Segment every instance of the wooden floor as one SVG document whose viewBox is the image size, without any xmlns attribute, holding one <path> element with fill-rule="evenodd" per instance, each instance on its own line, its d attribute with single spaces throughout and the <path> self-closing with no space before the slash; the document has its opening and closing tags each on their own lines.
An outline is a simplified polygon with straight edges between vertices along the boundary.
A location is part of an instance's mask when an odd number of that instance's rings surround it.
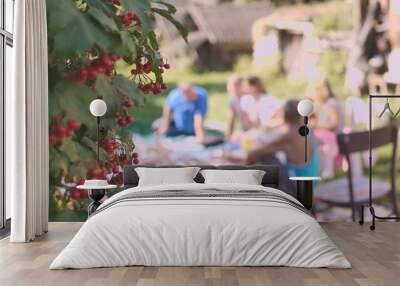
<svg viewBox="0 0 400 286">
<path fill-rule="evenodd" d="M 0 286 L 35 285 L 51 285 L 55 286 L 64 285 L 72 286 L 91 285 L 132 285 L 143 286 L 164 285 L 168 286 L 195 285 L 204 286 L 208 285 L 245 286 L 278 285 L 378 285 L 386 286 L 400 285 L 400 223 L 391 223 L 387 222 L 378 224 L 375 232 L 369 231 L 368 226 L 349 223 L 326 223 L 322 225 L 350 261 L 354 269 L 349 270 L 327 269 L 311 269 L 276 267 L 136 267 L 78 270 L 48 270 L 48 266 L 81 226 L 81 223 L 51 223 L 48 235 L 32 243 L 26 244 L 10 244 L 7 238 L 0 241 Z"/>
</svg>

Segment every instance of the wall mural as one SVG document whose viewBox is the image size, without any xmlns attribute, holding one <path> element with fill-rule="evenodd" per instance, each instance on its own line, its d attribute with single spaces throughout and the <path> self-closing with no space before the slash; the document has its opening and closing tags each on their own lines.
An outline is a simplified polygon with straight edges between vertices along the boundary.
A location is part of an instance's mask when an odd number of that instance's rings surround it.
<svg viewBox="0 0 400 286">
<path fill-rule="evenodd" d="M 186 29 L 173 18 L 176 11 L 174 6 L 159 0 L 103 0 L 69 0 L 65 1 L 47 0 L 48 26 L 49 72 L 49 122 L 50 158 L 50 220 L 57 221 L 86 220 L 87 192 L 75 187 L 83 183 L 85 178 L 98 179 L 106 179 L 118 185 L 122 183 L 122 165 L 127 164 L 138 164 L 140 159 L 135 151 L 130 156 L 116 156 L 119 145 L 117 138 L 124 142 L 132 142 L 132 124 L 135 120 L 135 113 L 145 106 L 147 94 L 159 94 L 167 88 L 163 80 L 163 72 L 169 68 L 169 64 L 160 54 L 158 40 L 152 26 L 153 19 L 156 14 L 170 22 L 175 26 L 183 38 L 186 38 Z M 96 160 L 96 118 L 89 113 L 89 103 L 96 98 L 102 98 L 107 104 L 108 110 L 101 123 L 105 131 L 102 136 L 99 165 Z"/>
</svg>

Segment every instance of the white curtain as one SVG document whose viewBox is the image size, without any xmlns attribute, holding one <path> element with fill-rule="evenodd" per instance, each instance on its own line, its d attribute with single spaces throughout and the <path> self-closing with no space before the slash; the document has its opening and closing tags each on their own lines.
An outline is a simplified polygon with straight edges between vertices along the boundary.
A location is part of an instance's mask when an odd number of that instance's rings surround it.
<svg viewBox="0 0 400 286">
<path fill-rule="evenodd" d="M 13 76 L 13 95 L 6 100 L 6 186 L 11 192 L 12 207 L 11 214 L 11 233 L 10 242 L 26 242 L 30 241 L 46 232 L 48 228 L 49 175 L 48 158 L 48 70 L 47 53 L 47 29 L 45 0 L 17 0 L 15 4 L 14 58 L 15 62 Z"/>
</svg>

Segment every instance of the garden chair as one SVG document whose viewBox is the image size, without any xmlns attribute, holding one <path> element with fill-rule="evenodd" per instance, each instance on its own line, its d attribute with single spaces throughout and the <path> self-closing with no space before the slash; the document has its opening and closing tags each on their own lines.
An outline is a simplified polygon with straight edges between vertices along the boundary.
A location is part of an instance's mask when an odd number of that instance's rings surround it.
<svg viewBox="0 0 400 286">
<path fill-rule="evenodd" d="M 369 149 L 369 135 L 368 131 L 345 134 L 338 134 L 338 139 L 339 151 L 344 157 L 348 165 L 347 176 L 318 186 L 315 191 L 315 199 L 326 204 L 331 207 L 346 207 L 351 209 L 351 218 L 355 222 L 355 214 L 358 207 L 363 204 L 368 204 L 369 200 L 369 177 L 364 175 L 354 176 L 350 156 L 355 153 L 365 151 Z M 379 179 L 373 178 L 372 183 L 372 200 L 377 201 L 385 197 L 389 198 L 393 205 L 393 212 L 398 217 L 398 212 L 395 195 L 396 189 L 396 166 L 397 144 L 397 135 L 398 131 L 396 126 L 389 126 L 382 128 L 376 129 L 371 132 L 372 144 L 373 149 L 390 144 L 392 145 L 391 151 L 390 168 L 389 172 L 390 178 L 390 183 L 386 182 Z"/>
</svg>

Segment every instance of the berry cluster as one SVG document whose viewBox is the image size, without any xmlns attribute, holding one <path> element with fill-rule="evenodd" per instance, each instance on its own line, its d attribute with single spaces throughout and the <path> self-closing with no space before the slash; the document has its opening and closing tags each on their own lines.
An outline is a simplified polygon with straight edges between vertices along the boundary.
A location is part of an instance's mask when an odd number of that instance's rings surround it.
<svg viewBox="0 0 400 286">
<path fill-rule="evenodd" d="M 49 143 L 52 147 L 53 146 L 57 143 L 58 139 L 63 140 L 67 139 L 71 137 L 75 134 L 76 131 L 80 129 L 81 124 L 78 120 L 72 119 L 71 119 L 67 121 L 66 125 L 61 122 L 60 122 L 56 125 L 54 127 L 50 132 L 49 139 Z"/>
<path fill-rule="evenodd" d="M 125 11 L 120 17 L 121 22 L 124 26 L 128 27 L 132 25 L 140 25 L 140 20 L 139 18 L 134 12 L 130 11 Z"/>
<path fill-rule="evenodd" d="M 119 126 L 121 127 L 125 127 L 133 122 L 134 120 L 132 116 L 128 115 L 125 118 L 121 118 L 121 116 L 119 112 L 116 112 L 115 116 L 117 120 Z"/>
<path fill-rule="evenodd" d="M 93 167 L 95 168 L 90 169 L 87 175 L 89 179 L 97 179 L 106 180 L 107 178 L 108 171 L 106 169 L 98 167 Z"/>
<path fill-rule="evenodd" d="M 75 200 L 83 199 L 88 197 L 88 194 L 86 189 L 78 189 L 77 186 L 82 185 L 84 184 L 85 180 L 84 178 L 80 178 L 76 183 L 76 187 L 70 192 L 70 197 Z"/>
<path fill-rule="evenodd" d="M 159 73 L 163 73 L 165 69 L 169 69 L 171 66 L 167 63 L 163 63 L 157 66 L 158 67 L 153 67 L 152 63 L 149 60 L 145 63 L 137 63 L 135 68 L 130 71 L 133 76 L 135 81 L 139 82 L 137 86 L 145 95 L 151 92 L 154 94 L 158 94 L 167 89 L 167 85 L 160 80 L 155 81 L 147 75 L 152 72 Z"/>
<path fill-rule="evenodd" d="M 114 150 L 118 147 L 118 143 L 114 140 L 111 138 L 106 138 L 102 144 L 101 145 L 101 146 L 107 153 L 110 157 L 114 155 Z"/>
<path fill-rule="evenodd" d="M 85 83 L 88 81 L 96 79 L 97 76 L 102 74 L 106 75 L 110 77 L 113 74 L 115 62 L 119 60 L 120 56 L 109 54 L 105 54 L 100 57 L 93 60 L 86 66 L 81 67 L 79 70 L 71 71 L 67 77 L 72 81 L 76 81 L 81 83 Z"/>
<path fill-rule="evenodd" d="M 123 96 L 122 101 L 123 105 L 128 108 L 131 108 L 133 105 L 133 101 L 128 98 L 130 97 L 126 96 Z"/>
</svg>

